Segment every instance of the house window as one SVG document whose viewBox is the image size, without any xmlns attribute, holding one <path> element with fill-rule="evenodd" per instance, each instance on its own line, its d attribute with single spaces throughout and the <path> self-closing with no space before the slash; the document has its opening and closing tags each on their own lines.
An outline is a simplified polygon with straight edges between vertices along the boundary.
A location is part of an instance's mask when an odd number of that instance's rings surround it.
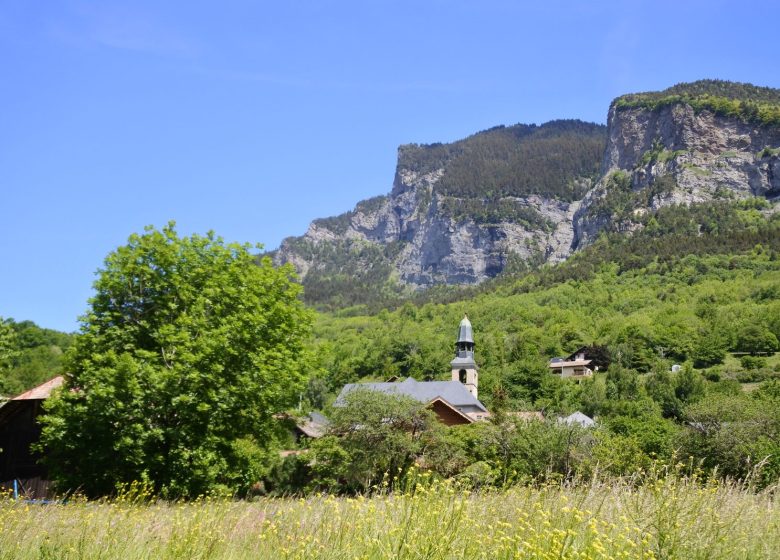
<svg viewBox="0 0 780 560">
<path fill-rule="evenodd" d="M 462 384 L 465 384 L 467 379 L 467 373 L 465 369 L 461 369 L 459 372 L 459 379 Z"/>
</svg>

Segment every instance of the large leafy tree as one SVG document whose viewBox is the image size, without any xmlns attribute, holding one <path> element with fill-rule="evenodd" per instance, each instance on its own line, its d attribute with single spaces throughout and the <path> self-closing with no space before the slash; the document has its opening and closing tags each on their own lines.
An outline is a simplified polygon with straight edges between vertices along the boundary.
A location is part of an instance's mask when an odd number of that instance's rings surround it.
<svg viewBox="0 0 780 560">
<path fill-rule="evenodd" d="M 131 235 L 128 244 L 109 254 L 98 276 L 88 312 L 82 319 L 81 333 L 67 358 L 66 388 L 49 401 L 41 444 L 47 448 L 51 473 L 63 489 L 80 488 L 90 496 L 111 493 L 120 482 L 145 481 L 157 491 L 170 496 L 192 496 L 214 491 L 243 491 L 264 474 L 273 455 L 274 414 L 293 403 L 304 384 L 305 353 L 302 346 L 311 326 L 311 316 L 299 300 L 299 286 L 292 281 L 292 268 L 274 268 L 267 257 L 257 262 L 249 245 L 227 244 L 213 234 L 179 237 L 172 222 L 161 230 L 149 228 L 141 235 Z"/>
</svg>

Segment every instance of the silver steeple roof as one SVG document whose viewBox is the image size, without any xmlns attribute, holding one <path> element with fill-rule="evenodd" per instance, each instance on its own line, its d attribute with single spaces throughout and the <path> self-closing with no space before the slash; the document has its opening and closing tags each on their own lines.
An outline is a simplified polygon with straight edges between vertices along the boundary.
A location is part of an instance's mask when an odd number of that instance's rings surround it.
<svg viewBox="0 0 780 560">
<path fill-rule="evenodd" d="M 463 342 L 474 343 L 473 336 L 472 326 L 469 320 L 467 315 L 465 315 L 459 325 L 458 338 L 457 343 Z"/>
</svg>

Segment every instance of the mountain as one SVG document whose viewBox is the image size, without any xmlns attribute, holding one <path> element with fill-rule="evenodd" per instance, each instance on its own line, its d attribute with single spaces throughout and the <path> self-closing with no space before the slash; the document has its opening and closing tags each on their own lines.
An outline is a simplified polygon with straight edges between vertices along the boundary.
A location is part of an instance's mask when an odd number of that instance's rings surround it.
<svg viewBox="0 0 780 560">
<path fill-rule="evenodd" d="M 512 263 L 557 261 L 567 257 L 573 238 L 572 219 L 581 197 L 591 188 L 599 175 L 606 138 L 605 126 L 577 121 L 555 121 L 540 125 L 499 126 L 450 144 L 406 145 L 399 147 L 396 172 L 391 194 L 359 202 L 353 211 L 335 217 L 315 220 L 304 236 L 285 239 L 274 257 L 277 263 L 291 262 L 302 276 L 307 301 L 329 308 L 394 298 L 411 289 L 441 284 L 475 284 L 497 275 Z"/>
<path fill-rule="evenodd" d="M 358 203 L 353 212 L 314 221 L 304 236 L 285 239 L 274 257 L 277 263 L 291 262 L 301 274 L 307 301 L 325 309 L 397 300 L 411 291 L 438 285 L 474 285 L 507 271 L 533 268 L 541 264 L 559 262 L 592 243 L 601 232 L 631 232 L 644 227 L 653 213 L 664 206 L 744 199 L 757 196 L 772 200 L 780 197 L 780 90 L 717 80 L 702 80 L 661 91 L 621 96 L 610 104 L 607 127 L 579 121 L 553 121 L 540 126 L 520 125 L 492 128 L 451 144 L 401 145 L 392 193 Z"/>
<path fill-rule="evenodd" d="M 585 197 L 574 218 L 575 236 L 574 249 L 585 246 L 602 231 L 630 231 L 636 227 L 641 216 L 663 206 L 748 198 L 754 196 L 777 199 L 780 193 L 780 90 L 728 82 L 705 80 L 688 84 L 680 84 L 662 92 L 625 95 L 611 102 L 608 118 L 608 140 L 602 168 L 602 178 Z"/>
</svg>

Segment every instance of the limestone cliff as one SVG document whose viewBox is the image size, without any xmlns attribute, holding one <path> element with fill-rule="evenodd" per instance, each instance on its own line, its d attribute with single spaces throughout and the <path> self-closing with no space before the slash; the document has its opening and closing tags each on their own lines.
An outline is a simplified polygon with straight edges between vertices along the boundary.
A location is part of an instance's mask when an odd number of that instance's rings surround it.
<svg viewBox="0 0 780 560">
<path fill-rule="evenodd" d="M 711 100 L 707 106 L 681 96 L 651 109 L 640 104 L 621 106 L 620 98 L 611 104 L 608 116 L 608 138 L 601 178 L 592 191 L 586 194 L 575 216 L 575 249 L 588 243 L 602 230 L 626 231 L 637 227 L 636 217 L 665 205 L 695 203 L 752 197 L 764 197 L 771 200 L 780 197 L 780 126 L 773 121 L 763 122 L 756 118 L 750 119 L 735 110 L 732 114 L 719 114 L 718 107 Z M 730 100 L 737 107 L 749 106 L 744 101 Z"/>
<path fill-rule="evenodd" d="M 510 260 L 535 263 L 560 261 L 568 255 L 573 242 L 573 217 L 579 205 L 577 199 L 592 186 L 601 163 L 605 133 L 603 126 L 575 121 L 560 121 L 540 126 L 498 127 L 453 144 L 424 146 L 408 145 L 400 147 L 394 183 L 390 194 L 361 202 L 352 211 L 337 217 L 315 220 L 303 237 L 285 239 L 275 257 L 276 262 L 291 262 L 305 281 L 307 292 L 325 290 L 323 282 L 355 280 L 346 277 L 373 274 L 376 281 L 417 288 L 440 284 L 477 284 L 502 272 Z"/>
</svg>

